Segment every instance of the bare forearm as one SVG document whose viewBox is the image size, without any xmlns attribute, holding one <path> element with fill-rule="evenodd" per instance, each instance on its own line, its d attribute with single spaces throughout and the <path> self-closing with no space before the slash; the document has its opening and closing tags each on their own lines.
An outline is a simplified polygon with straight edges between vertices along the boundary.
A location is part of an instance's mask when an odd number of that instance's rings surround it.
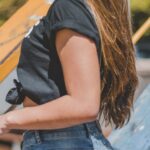
<svg viewBox="0 0 150 150">
<path fill-rule="evenodd" d="M 0 140 L 7 141 L 18 142 L 22 141 L 22 135 L 14 134 L 10 133 L 6 133 L 6 134 L 0 136 Z"/>
<path fill-rule="evenodd" d="M 85 105 L 84 101 L 80 101 L 80 105 L 79 106 L 79 101 L 74 99 L 71 96 L 67 95 L 61 97 L 57 99 L 42 105 L 31 107 L 25 107 L 25 108 L 13 111 L 7 114 L 8 115 L 7 117 L 9 129 L 50 129 L 63 128 L 78 124 L 84 122 L 95 120 L 95 113 L 89 109 L 93 109 L 92 108 L 91 104 L 89 107 Z"/>
</svg>

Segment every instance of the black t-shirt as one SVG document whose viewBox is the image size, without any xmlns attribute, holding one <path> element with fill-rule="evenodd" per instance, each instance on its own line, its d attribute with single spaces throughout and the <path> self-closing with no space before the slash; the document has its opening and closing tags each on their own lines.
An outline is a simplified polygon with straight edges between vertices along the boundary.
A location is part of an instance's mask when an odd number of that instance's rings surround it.
<svg viewBox="0 0 150 150">
<path fill-rule="evenodd" d="M 22 43 L 21 49 L 21 53 L 17 67 L 17 71 L 18 79 L 21 83 L 23 87 L 25 94 L 35 102 L 38 104 L 42 104 L 55 99 L 66 94 L 67 94 L 61 64 L 59 58 L 57 54 L 55 43 L 55 32 L 63 28 L 68 28 L 87 36 L 95 41 L 97 48 L 98 56 L 100 61 L 100 40 L 98 30 L 93 16 L 93 12 L 89 8 L 85 0 L 55 0 L 48 10 L 47 14 L 34 25 L 25 36 Z"/>
</svg>

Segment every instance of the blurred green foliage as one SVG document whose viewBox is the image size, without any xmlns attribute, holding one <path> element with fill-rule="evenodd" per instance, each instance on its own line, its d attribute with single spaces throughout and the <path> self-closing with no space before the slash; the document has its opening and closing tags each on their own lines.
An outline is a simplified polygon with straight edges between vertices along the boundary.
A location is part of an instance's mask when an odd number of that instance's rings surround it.
<svg viewBox="0 0 150 150">
<path fill-rule="evenodd" d="M 132 16 L 133 27 L 134 33 L 148 18 L 149 16 L 150 18 L 150 0 L 131 0 L 131 4 Z M 150 30 L 148 30 L 145 34 L 145 36 L 150 36 Z"/>
<path fill-rule="evenodd" d="M 0 0 L 0 25 L 2 25 L 15 11 L 27 1 L 28 0 Z"/>
<path fill-rule="evenodd" d="M 131 8 L 133 12 L 138 12 L 136 11 L 144 12 L 150 15 L 150 0 L 131 0 Z"/>
</svg>

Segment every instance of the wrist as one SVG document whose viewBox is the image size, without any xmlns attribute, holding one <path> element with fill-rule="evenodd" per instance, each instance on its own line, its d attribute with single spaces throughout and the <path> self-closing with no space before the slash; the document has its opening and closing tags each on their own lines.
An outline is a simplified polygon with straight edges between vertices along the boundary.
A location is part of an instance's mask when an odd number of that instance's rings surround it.
<svg viewBox="0 0 150 150">
<path fill-rule="evenodd" d="M 14 112 L 16 110 L 9 112 L 4 115 L 4 118 L 8 129 L 14 129 L 12 128 L 13 126 L 11 125 L 15 124 L 14 121 L 15 123 Z"/>
<path fill-rule="evenodd" d="M 5 114 L 5 118 L 7 125 L 8 129 L 24 129 L 28 126 L 27 125 L 31 123 L 34 119 L 35 114 L 36 114 L 33 108 L 32 107 L 32 111 L 31 112 L 31 107 L 24 107 L 26 108 L 18 109 L 14 110 L 9 112 Z M 31 115 L 28 115 L 29 114 Z"/>
<path fill-rule="evenodd" d="M 11 111 L 5 114 L 5 119 L 8 129 L 17 129 L 20 124 L 21 126 L 21 121 L 23 121 L 19 118 L 23 118 L 20 116 L 22 116 L 20 111 L 22 110 L 20 109 L 16 110 L 18 109 Z M 26 109 L 28 108 L 23 108 Z"/>
</svg>

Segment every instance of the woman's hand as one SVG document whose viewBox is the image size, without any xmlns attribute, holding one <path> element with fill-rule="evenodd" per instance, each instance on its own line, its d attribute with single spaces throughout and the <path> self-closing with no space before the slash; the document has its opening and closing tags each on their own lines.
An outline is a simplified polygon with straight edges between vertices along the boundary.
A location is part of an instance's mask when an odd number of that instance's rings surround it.
<svg viewBox="0 0 150 150">
<path fill-rule="evenodd" d="M 3 114 L 5 115 L 0 115 L 0 135 L 4 134 L 9 132 L 7 119 L 6 118 L 7 114 Z"/>
</svg>

